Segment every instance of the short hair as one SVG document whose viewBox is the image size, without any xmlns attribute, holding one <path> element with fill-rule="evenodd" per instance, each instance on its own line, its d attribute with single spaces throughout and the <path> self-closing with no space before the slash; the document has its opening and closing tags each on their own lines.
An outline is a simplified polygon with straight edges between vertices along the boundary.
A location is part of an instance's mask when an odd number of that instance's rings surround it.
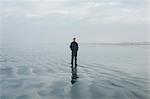
<svg viewBox="0 0 150 99">
<path fill-rule="evenodd" d="M 76 38 L 73 38 L 73 40 L 76 40 Z"/>
</svg>

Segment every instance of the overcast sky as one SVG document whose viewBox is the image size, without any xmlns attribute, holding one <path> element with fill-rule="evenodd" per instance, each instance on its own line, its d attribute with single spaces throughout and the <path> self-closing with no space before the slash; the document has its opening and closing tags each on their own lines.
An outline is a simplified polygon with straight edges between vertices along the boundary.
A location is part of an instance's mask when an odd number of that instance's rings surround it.
<svg viewBox="0 0 150 99">
<path fill-rule="evenodd" d="M 70 42 L 73 37 L 77 37 L 78 42 L 93 42 L 97 43 L 106 42 L 133 42 L 150 41 L 148 38 L 148 22 L 150 21 L 150 17 L 148 15 L 148 0 L 0 0 L 1 6 L 0 6 L 2 10 L 0 11 L 1 21 L 1 25 L 2 41 L 5 43 L 22 43 L 20 44 L 29 43 L 40 43 L 63 42 Z"/>
</svg>

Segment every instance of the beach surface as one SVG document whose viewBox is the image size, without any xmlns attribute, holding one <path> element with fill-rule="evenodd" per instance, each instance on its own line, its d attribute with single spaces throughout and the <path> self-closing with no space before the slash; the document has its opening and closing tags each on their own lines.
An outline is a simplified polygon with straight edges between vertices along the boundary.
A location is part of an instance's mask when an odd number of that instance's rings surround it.
<svg viewBox="0 0 150 99">
<path fill-rule="evenodd" d="M 0 49 L 0 99 L 150 99 L 150 76 L 149 74 L 150 66 L 148 58 L 149 50 L 149 45 L 122 45 L 101 45 L 83 44 L 79 44 L 78 61 L 78 72 L 79 78 L 75 84 L 71 85 L 71 67 L 70 69 L 71 53 L 69 48 L 69 44 L 50 44 L 48 45 L 34 46 L 24 45 L 20 46 L 14 45 L 3 45 Z"/>
</svg>

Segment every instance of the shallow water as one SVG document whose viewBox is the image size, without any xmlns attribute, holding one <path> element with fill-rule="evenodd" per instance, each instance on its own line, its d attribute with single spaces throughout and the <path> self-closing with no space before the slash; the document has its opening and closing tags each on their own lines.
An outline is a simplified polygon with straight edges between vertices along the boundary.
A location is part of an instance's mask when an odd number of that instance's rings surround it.
<svg viewBox="0 0 150 99">
<path fill-rule="evenodd" d="M 3 45 L 0 49 L 0 99 L 149 99 L 150 97 L 150 81 L 148 56 L 149 46 L 147 45 L 134 45 L 130 46 L 108 45 L 98 45 L 80 44 L 78 55 L 78 72 L 79 78 L 77 82 L 72 85 L 70 81 L 71 81 L 70 54 L 69 44 L 50 44 L 48 45 L 38 45 L 34 46 L 24 45 L 20 46 L 14 45 Z"/>
</svg>

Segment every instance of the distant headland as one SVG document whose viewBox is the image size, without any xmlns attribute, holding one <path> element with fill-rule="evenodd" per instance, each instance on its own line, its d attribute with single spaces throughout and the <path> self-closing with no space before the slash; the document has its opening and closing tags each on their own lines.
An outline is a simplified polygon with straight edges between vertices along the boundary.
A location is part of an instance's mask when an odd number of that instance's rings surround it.
<svg viewBox="0 0 150 99">
<path fill-rule="evenodd" d="M 123 42 L 119 43 L 82 43 L 85 44 L 98 45 L 150 45 L 150 42 Z"/>
</svg>

